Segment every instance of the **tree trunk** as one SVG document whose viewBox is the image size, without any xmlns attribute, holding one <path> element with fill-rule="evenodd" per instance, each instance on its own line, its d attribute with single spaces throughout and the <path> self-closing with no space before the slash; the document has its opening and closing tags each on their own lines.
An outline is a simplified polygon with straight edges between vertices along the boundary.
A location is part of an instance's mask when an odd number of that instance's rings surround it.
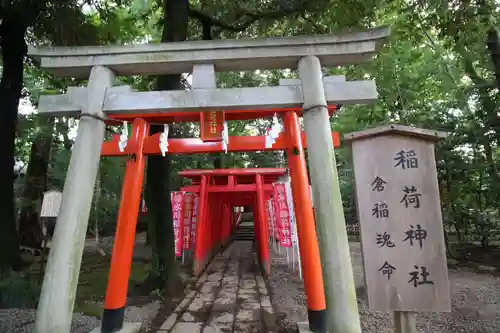
<svg viewBox="0 0 500 333">
<path fill-rule="evenodd" d="M 39 207 L 42 199 L 43 193 L 46 189 L 47 183 L 47 174 L 52 141 L 54 118 L 48 117 L 39 117 L 38 121 L 40 124 L 38 133 L 34 139 L 31 149 L 29 162 L 26 174 L 21 211 L 19 221 L 19 239 L 21 245 L 38 248 L 42 247 L 42 231 L 39 222 Z"/>
<path fill-rule="evenodd" d="M 497 30 L 495 28 L 491 28 L 487 34 L 487 40 L 486 42 L 492 63 L 493 63 L 495 75 L 497 88 L 500 89 L 500 37 Z"/>
<path fill-rule="evenodd" d="M 0 242 L 1 246 L 0 257 L 0 270 L 11 268 L 15 269 L 19 268 L 20 264 L 18 237 L 16 227 L 16 220 L 14 194 L 14 168 L 15 140 L 19 100 L 21 96 L 21 90 L 23 86 L 23 65 L 24 57 L 27 51 L 27 46 L 24 39 L 26 28 L 18 18 L 4 15 L 0 29 L 0 36 L 2 40 L 2 45 L 1 49 L 3 62 L 3 74 L 0 83 L 0 154 L 2 158 L 0 162 Z"/>
<path fill-rule="evenodd" d="M 183 289 L 175 254 L 171 203 L 170 196 L 170 156 L 148 156 L 146 183 L 146 199 L 148 210 L 148 227 L 153 255 L 153 266 L 149 278 L 153 288 L 164 289 L 167 296 L 175 296 L 183 292 Z M 162 42 L 184 41 L 187 37 L 189 0 L 164 0 L 164 8 Z M 181 89 L 181 74 L 158 76 L 157 85 L 158 90 L 174 90 Z M 163 126 L 151 126 L 151 134 L 163 131 Z M 176 128 L 172 128 L 170 132 L 174 133 Z"/>
</svg>

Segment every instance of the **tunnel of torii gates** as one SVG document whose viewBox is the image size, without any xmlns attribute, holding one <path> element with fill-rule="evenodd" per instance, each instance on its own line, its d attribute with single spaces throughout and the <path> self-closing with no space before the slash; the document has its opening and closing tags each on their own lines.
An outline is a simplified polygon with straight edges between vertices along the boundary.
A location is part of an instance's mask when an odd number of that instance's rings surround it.
<svg viewBox="0 0 500 333">
<path fill-rule="evenodd" d="M 131 135 L 125 147 L 120 147 L 120 135 L 113 135 L 112 139 L 103 143 L 100 156 L 128 156 L 125 173 L 104 307 L 102 333 L 114 332 L 122 329 L 125 310 L 137 219 L 139 213 L 145 166 L 145 156 L 161 154 L 161 133 L 149 135 L 149 125 L 199 121 L 201 126 L 201 138 L 168 138 L 168 154 L 218 153 L 223 151 L 222 134 L 224 120 L 244 120 L 269 117 L 273 112 L 283 119 L 283 130 L 272 145 L 266 147 L 266 136 L 232 136 L 228 137 L 227 152 L 273 151 L 284 150 L 288 152 L 288 168 L 290 173 L 300 250 L 303 266 L 304 282 L 310 319 L 312 323 L 324 320 L 326 306 L 321 267 L 304 153 L 306 146 L 305 134 L 300 131 L 299 118 L 304 110 L 293 108 L 247 111 L 243 113 L 236 111 L 214 111 L 214 118 L 204 118 L 205 113 L 172 113 L 157 115 L 116 115 L 116 119 L 132 121 Z M 286 173 L 286 169 L 244 169 L 232 172 L 227 170 L 214 170 L 183 171 L 180 175 L 194 179 L 193 186 L 183 187 L 183 191 L 199 193 L 199 199 L 193 267 L 194 274 L 199 277 L 231 231 L 227 225 L 221 225 L 220 207 L 252 205 L 254 209 L 256 240 L 258 247 L 258 254 L 262 268 L 268 275 L 270 268 L 265 201 L 271 193 L 273 182 Z M 332 131 L 332 142 L 337 148 L 340 144 L 339 133 Z M 225 185 L 219 187 L 216 180 L 225 177 Z M 329 114 L 335 113 L 336 106 L 330 105 Z M 216 128 L 210 120 L 217 119 Z M 238 196 L 227 195 L 238 191 Z"/>
</svg>

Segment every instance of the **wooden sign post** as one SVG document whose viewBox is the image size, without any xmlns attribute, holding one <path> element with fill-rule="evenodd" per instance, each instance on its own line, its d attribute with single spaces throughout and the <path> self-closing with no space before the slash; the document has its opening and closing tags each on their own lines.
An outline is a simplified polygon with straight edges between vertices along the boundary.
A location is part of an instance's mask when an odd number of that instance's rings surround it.
<svg viewBox="0 0 500 333">
<path fill-rule="evenodd" d="M 351 141 L 356 185 L 358 216 L 359 220 L 365 279 L 369 309 L 381 311 L 395 311 L 396 332 L 407 333 L 416 332 L 414 312 L 450 312 L 450 294 L 437 175 L 434 151 L 434 143 L 446 135 L 439 132 L 413 128 L 397 125 L 389 125 L 346 135 L 346 140 Z"/>
</svg>

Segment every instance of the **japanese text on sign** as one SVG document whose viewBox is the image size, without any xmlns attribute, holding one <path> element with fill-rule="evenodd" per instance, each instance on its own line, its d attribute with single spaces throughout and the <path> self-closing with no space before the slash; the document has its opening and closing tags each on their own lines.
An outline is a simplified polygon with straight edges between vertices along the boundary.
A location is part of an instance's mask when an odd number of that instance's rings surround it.
<svg viewBox="0 0 500 333">
<path fill-rule="evenodd" d="M 192 208 L 191 225 L 191 242 L 190 249 L 193 249 L 196 241 L 196 229 L 198 216 L 199 204 L 199 195 L 194 193 L 193 198 Z"/>
<path fill-rule="evenodd" d="M 186 193 L 184 194 L 183 223 L 183 249 L 188 250 L 190 250 L 191 246 L 191 222 L 193 198 L 193 195 L 190 193 Z"/>
<path fill-rule="evenodd" d="M 289 208 L 287 203 L 286 192 L 285 184 L 281 183 L 275 183 L 274 186 L 274 200 L 276 207 L 276 225 L 278 226 L 280 245 L 283 247 L 291 247 L 292 243 L 291 235 L 290 224 Z"/>
<path fill-rule="evenodd" d="M 182 238 L 183 228 L 183 201 L 184 193 L 176 191 L 171 193 L 172 209 L 172 213 L 174 232 L 174 244 L 176 256 L 182 256 L 182 247 L 183 241 L 182 243 L 183 236 Z"/>
<path fill-rule="evenodd" d="M 450 311 L 450 302 L 439 193 L 435 165 L 434 148 L 432 143 L 418 138 L 392 135 L 384 136 L 380 135 L 366 139 L 353 140 L 353 153 L 357 200 L 368 303 L 371 309 L 383 311 Z"/>
</svg>

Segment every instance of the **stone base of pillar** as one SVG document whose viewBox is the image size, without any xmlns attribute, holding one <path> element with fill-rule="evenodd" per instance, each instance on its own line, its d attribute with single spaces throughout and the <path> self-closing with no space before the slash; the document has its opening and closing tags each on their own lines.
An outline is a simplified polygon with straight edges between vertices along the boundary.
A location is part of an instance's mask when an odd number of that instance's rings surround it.
<svg viewBox="0 0 500 333">
<path fill-rule="evenodd" d="M 142 323 L 138 323 L 134 322 L 135 323 L 129 322 L 125 322 L 122 329 L 114 333 L 138 333 L 140 332 L 142 327 Z M 89 332 L 90 333 L 101 333 L 101 327 L 98 327 Z"/>
</svg>

